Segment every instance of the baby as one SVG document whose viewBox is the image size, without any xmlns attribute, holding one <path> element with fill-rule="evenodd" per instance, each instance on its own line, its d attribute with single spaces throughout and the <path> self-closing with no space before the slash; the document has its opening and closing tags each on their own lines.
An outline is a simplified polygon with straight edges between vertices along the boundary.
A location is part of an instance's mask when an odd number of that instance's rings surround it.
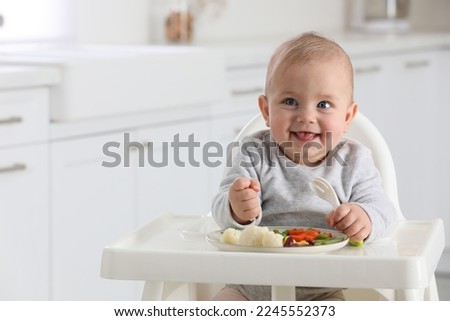
<svg viewBox="0 0 450 321">
<path fill-rule="evenodd" d="M 222 181 L 219 192 L 213 200 L 212 211 L 214 218 L 219 226 L 241 228 L 249 224 L 265 226 L 281 226 L 332 227 L 348 235 L 351 240 L 368 242 L 385 235 L 387 228 L 396 218 L 395 209 L 382 188 L 380 175 L 374 165 L 370 151 L 358 142 L 342 138 L 357 112 L 357 105 L 353 98 L 353 69 L 350 59 L 341 47 L 332 41 L 312 33 L 306 33 L 284 43 L 274 53 L 269 63 L 266 78 L 265 94 L 258 98 L 259 109 L 269 129 L 258 132 L 244 139 L 229 171 Z M 215 300 L 270 300 L 270 287 L 251 285 L 228 285 L 216 295 Z M 329 204 L 316 196 L 307 185 L 314 177 L 324 177 L 334 187 L 341 202 L 339 207 L 331 209 Z M 344 300 L 341 289 L 329 288 L 296 287 L 296 300 Z"/>
</svg>

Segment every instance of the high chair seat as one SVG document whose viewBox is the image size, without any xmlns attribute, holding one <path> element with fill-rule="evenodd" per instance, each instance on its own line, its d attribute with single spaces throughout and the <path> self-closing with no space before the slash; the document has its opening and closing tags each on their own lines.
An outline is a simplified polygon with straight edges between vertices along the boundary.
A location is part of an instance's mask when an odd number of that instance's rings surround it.
<svg viewBox="0 0 450 321">
<path fill-rule="evenodd" d="M 218 229 L 211 216 L 189 216 L 166 214 L 147 224 L 137 231 L 106 247 L 103 252 L 101 274 L 104 278 L 145 281 L 142 300 L 183 299 L 200 300 L 209 299 L 224 283 L 272 285 L 272 300 L 295 300 L 295 286 L 307 286 L 349 288 L 345 292 L 347 299 L 430 300 L 438 300 L 435 271 L 445 245 L 444 229 L 442 220 L 414 221 L 406 220 L 400 210 L 394 164 L 388 147 L 382 136 L 368 119 L 359 113 L 352 123 L 347 136 L 361 142 L 371 149 L 375 165 L 379 169 L 385 190 L 397 209 L 398 223 L 387 238 L 359 247 L 347 246 L 326 254 L 294 254 L 233 252 L 221 251 L 205 242 L 205 234 Z M 246 125 L 235 140 L 239 141 L 250 133 L 266 127 L 262 117 L 258 115 Z"/>
</svg>

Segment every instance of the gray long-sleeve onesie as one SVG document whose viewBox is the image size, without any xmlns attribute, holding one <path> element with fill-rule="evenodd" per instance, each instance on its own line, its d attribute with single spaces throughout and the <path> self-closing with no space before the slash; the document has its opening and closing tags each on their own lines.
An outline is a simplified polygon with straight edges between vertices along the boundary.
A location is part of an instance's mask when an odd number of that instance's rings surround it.
<svg viewBox="0 0 450 321">
<path fill-rule="evenodd" d="M 380 176 L 373 163 L 370 150 L 361 144 L 353 140 L 343 139 L 337 146 L 319 165 L 312 167 L 296 164 L 283 155 L 278 146 L 274 143 L 268 130 L 264 130 L 256 133 L 244 139 L 240 145 L 240 152 L 235 153 L 232 165 L 222 182 L 218 193 L 213 200 L 212 209 L 213 216 L 218 225 L 223 228 L 232 227 L 243 228 L 243 226 L 234 221 L 231 215 L 228 194 L 229 187 L 237 177 L 257 178 L 261 186 L 260 199 L 262 212 L 253 223 L 263 226 L 307 226 L 323 228 L 329 228 L 325 221 L 325 215 L 332 210 L 331 205 L 314 194 L 309 188 L 308 184 L 314 177 L 322 177 L 329 181 L 334 188 L 341 203 L 354 202 L 364 209 L 372 221 L 372 231 L 365 242 L 369 242 L 385 235 L 388 228 L 397 218 L 395 209 L 382 188 Z M 237 287 L 249 300 L 270 300 L 270 288 L 265 286 L 258 286 L 242 285 Z M 297 299 L 304 300 L 314 294 L 329 292 L 336 289 L 312 288 L 297 288 Z"/>
</svg>

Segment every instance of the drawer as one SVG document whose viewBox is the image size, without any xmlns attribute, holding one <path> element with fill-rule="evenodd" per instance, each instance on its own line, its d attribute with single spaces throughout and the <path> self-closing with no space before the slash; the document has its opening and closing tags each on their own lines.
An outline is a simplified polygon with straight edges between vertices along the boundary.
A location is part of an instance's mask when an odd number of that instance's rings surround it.
<svg viewBox="0 0 450 321">
<path fill-rule="evenodd" d="M 0 147 L 3 147 L 34 142 L 44 141 L 48 139 L 49 125 L 49 90 L 45 88 L 35 88 L 33 89 L 0 91 Z"/>
<path fill-rule="evenodd" d="M 0 149 L 0 245 L 2 243 L 0 273 L 0 300 L 46 300 L 50 299 L 49 286 L 50 282 L 49 267 L 49 190 L 48 145 L 43 143 L 29 146 Z"/>
<path fill-rule="evenodd" d="M 232 96 L 235 97 L 252 95 L 256 95 L 256 97 L 264 93 L 265 82 L 266 68 L 258 67 L 252 68 L 245 68 L 228 71 L 226 77 Z"/>
</svg>

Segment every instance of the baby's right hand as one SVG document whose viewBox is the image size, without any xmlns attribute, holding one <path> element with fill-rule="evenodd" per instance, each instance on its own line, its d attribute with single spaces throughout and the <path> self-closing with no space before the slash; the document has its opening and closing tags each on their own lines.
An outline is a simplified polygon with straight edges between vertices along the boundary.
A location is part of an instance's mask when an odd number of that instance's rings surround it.
<svg viewBox="0 0 450 321">
<path fill-rule="evenodd" d="M 240 177 L 235 179 L 231 186 L 229 190 L 229 200 L 233 217 L 237 223 L 242 224 L 248 224 L 261 214 L 261 210 L 260 205 L 258 197 L 258 193 L 261 189 L 260 185 L 258 180 L 244 177 Z"/>
</svg>

